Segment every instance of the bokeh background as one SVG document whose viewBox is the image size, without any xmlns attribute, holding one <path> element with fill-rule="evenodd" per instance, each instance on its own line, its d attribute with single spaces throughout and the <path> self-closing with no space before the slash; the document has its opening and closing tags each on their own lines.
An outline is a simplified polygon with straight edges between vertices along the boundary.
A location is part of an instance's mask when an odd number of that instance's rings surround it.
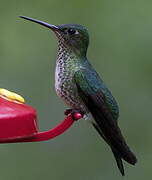
<svg viewBox="0 0 152 180">
<path fill-rule="evenodd" d="M 118 170 L 112 154 L 109 148 L 99 137 L 90 124 L 83 120 L 75 123 L 73 127 L 61 136 L 48 142 L 13 144 L 0 144 L 0 179 L 7 180 L 40 180 L 44 179 L 61 180 L 119 180 L 123 179 L 127 180 L 140 180 L 152 178 L 152 109 L 152 14 L 152 1 L 134 0 L 121 1 L 121 0 L 62 0 L 15 0 L 11 1 L 7 0 L 0 0 L 0 86 L 16 92 L 24 96 L 28 104 L 36 108 L 38 113 L 39 119 L 40 129 L 45 130 L 58 124 L 64 117 L 63 112 L 66 106 L 63 103 L 56 95 L 54 89 L 54 77 L 55 61 L 57 49 L 57 41 L 53 33 L 41 26 L 18 18 L 19 15 L 24 15 L 46 21 L 53 24 L 76 23 L 83 24 L 89 29 L 90 35 L 90 44 L 88 54 L 90 60 L 93 65 L 102 76 L 105 81 L 118 101 L 120 106 L 120 114 L 119 123 L 128 143 L 136 154 L 138 158 L 137 166 L 133 167 L 125 163 L 126 177 L 122 178 Z"/>
</svg>

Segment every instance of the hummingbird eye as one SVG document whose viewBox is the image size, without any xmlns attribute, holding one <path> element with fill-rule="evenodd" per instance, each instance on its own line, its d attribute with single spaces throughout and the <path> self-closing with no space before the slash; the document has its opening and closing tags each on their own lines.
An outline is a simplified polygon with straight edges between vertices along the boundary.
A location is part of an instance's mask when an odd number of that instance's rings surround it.
<svg viewBox="0 0 152 180">
<path fill-rule="evenodd" d="M 70 35 L 77 34 L 77 31 L 74 29 L 68 29 L 68 34 Z"/>
</svg>

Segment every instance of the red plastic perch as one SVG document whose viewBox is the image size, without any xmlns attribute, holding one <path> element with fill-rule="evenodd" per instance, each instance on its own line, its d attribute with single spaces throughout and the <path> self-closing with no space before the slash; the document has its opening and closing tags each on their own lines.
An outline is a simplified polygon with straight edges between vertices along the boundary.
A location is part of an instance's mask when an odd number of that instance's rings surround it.
<svg viewBox="0 0 152 180">
<path fill-rule="evenodd" d="M 38 131 L 37 117 L 35 109 L 31 107 L 26 104 L 20 103 L 19 102 L 10 100 L 4 97 L 0 96 L 0 143 L 7 143 L 28 142 L 32 142 L 45 141 L 54 138 L 59 135 L 64 133 L 67 129 L 69 129 L 74 122 L 79 119 L 83 117 L 82 116 L 81 114 L 77 112 L 74 114 L 75 120 L 71 117 L 74 117 L 70 114 L 58 125 L 54 128 L 47 131 L 41 132 Z"/>
</svg>

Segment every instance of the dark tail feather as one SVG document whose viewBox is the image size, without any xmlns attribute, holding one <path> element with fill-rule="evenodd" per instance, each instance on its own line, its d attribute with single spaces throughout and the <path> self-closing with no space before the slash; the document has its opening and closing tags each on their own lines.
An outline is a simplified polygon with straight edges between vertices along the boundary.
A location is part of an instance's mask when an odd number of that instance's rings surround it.
<svg viewBox="0 0 152 180">
<path fill-rule="evenodd" d="M 124 170 L 124 168 L 122 160 L 118 152 L 111 148 L 113 153 L 118 167 L 123 177 L 125 175 Z"/>
<path fill-rule="evenodd" d="M 113 153 L 118 167 L 123 177 L 125 175 L 124 170 L 124 168 L 122 160 L 119 154 L 116 150 L 113 149 L 115 148 L 111 148 L 111 149 Z M 98 127 L 94 122 L 93 124 L 94 128 L 95 128 L 102 138 L 108 143 L 106 139 Z"/>
<path fill-rule="evenodd" d="M 99 133 L 101 134 L 102 132 L 102 138 L 104 134 L 104 138 L 105 140 L 110 146 L 110 147 L 116 149 L 118 153 L 117 154 L 119 153 L 119 157 L 120 157 L 129 163 L 133 165 L 137 162 L 136 156 L 134 154 L 130 149 L 126 143 L 125 140 L 122 135 L 120 129 L 116 123 L 106 121 L 102 115 L 99 111 L 93 110 L 95 111 L 93 115 L 98 127 L 96 129 L 98 128 L 98 132 L 100 131 L 104 131 Z M 102 122 L 101 120 L 102 118 Z"/>
</svg>

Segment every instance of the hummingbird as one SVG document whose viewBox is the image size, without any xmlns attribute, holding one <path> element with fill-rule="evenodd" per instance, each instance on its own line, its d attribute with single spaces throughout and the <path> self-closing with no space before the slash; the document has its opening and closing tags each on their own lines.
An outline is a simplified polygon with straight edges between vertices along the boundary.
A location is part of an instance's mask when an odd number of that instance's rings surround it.
<svg viewBox="0 0 152 180">
<path fill-rule="evenodd" d="M 118 167 L 122 175 L 124 176 L 124 171 L 123 160 L 134 166 L 137 161 L 136 157 L 127 144 L 124 138 L 118 125 L 119 109 L 118 105 L 115 99 L 110 91 L 99 75 L 93 67 L 89 61 L 87 57 L 87 51 L 89 44 L 89 35 L 88 31 L 84 26 L 77 24 L 71 24 L 53 25 L 48 23 L 24 16 L 19 16 L 22 18 L 39 24 L 46 27 L 54 32 L 58 40 L 58 50 L 56 62 L 55 79 L 55 87 L 57 95 L 71 108 L 67 112 L 72 112 L 73 110 L 77 110 L 83 114 L 85 119 L 91 122 L 93 126 L 106 143 L 108 144 L 115 158 Z"/>
</svg>

